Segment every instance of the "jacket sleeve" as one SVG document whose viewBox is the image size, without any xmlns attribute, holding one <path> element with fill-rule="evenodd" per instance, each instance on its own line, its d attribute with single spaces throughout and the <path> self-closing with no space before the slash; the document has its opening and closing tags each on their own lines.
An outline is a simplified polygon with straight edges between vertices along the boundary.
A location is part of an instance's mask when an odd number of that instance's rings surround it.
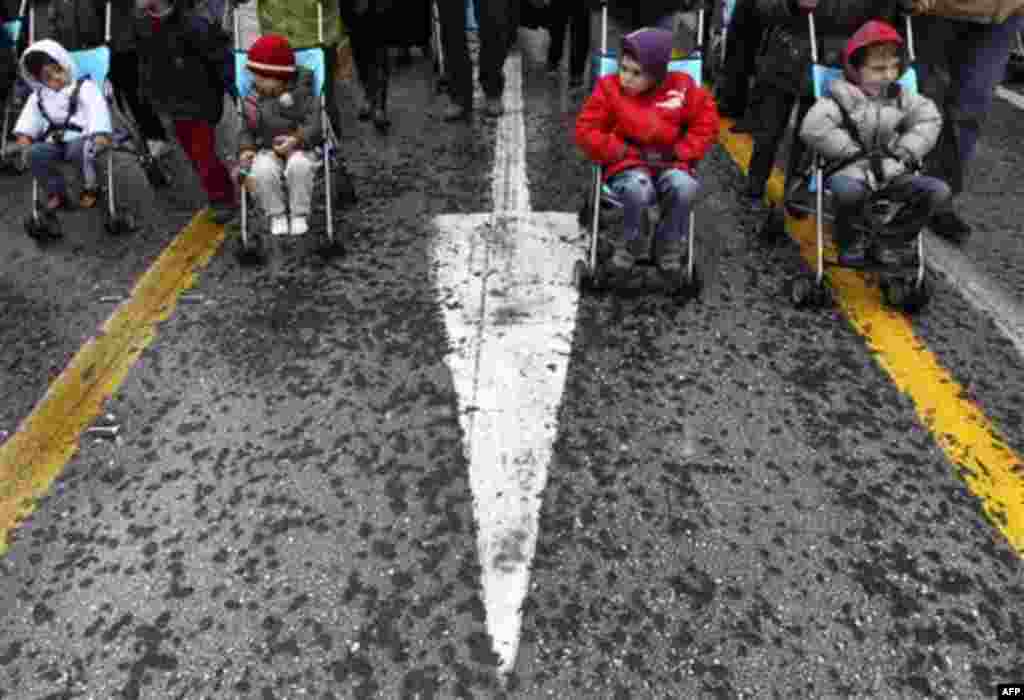
<svg viewBox="0 0 1024 700">
<path fill-rule="evenodd" d="M 921 163 L 937 144 L 942 126 L 942 115 L 934 101 L 922 95 L 916 95 L 909 101 L 906 114 L 900 126 L 901 135 L 895 140 L 892 150 L 898 153 L 905 153 L 911 156 L 916 162 Z"/>
<path fill-rule="evenodd" d="M 82 83 L 79 97 L 85 109 L 85 135 L 90 136 L 101 134 L 112 135 L 111 113 L 106 100 L 96 83 L 91 80 L 87 80 Z"/>
<path fill-rule="evenodd" d="M 46 125 L 38 106 L 38 94 L 34 92 L 29 97 L 26 102 L 13 129 L 13 134 L 27 136 L 34 140 L 39 139 L 43 133 Z"/>
<path fill-rule="evenodd" d="M 577 118 L 575 132 L 576 142 L 589 160 L 602 165 L 608 165 L 622 160 L 626 155 L 628 148 L 624 140 L 617 134 L 615 116 L 611 103 L 614 98 L 607 94 L 608 86 L 607 81 L 600 81 L 595 91 L 589 96 Z"/>
<path fill-rule="evenodd" d="M 702 87 L 696 85 L 690 88 L 692 107 L 688 110 L 691 114 L 685 129 L 685 135 L 675 143 L 673 148 L 675 156 L 680 160 L 689 163 L 696 163 L 702 160 L 717 140 L 720 127 L 720 121 L 717 107 L 714 100 L 708 91 Z"/>
<path fill-rule="evenodd" d="M 258 150 L 259 146 L 258 140 L 256 135 L 250 127 L 250 120 L 248 116 L 249 111 L 254 109 L 259 110 L 258 105 L 254 103 L 255 98 L 250 95 L 241 96 L 242 114 L 240 121 L 241 125 L 239 132 L 239 142 L 238 147 L 240 152 L 244 150 Z"/>
<path fill-rule="evenodd" d="M 853 136 L 846 131 L 838 104 L 832 98 L 824 97 L 816 102 L 806 116 L 800 130 L 800 138 L 811 148 L 818 152 L 827 160 L 837 160 L 853 156 L 861 150 Z"/>
</svg>

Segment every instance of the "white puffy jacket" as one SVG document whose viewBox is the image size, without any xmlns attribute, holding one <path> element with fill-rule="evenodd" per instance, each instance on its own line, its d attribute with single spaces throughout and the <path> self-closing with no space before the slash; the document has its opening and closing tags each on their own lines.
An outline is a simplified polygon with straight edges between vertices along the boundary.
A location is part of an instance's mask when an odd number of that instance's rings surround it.
<svg viewBox="0 0 1024 700">
<path fill-rule="evenodd" d="M 40 109 L 39 100 L 43 100 L 43 107 L 59 128 L 67 118 L 72 95 L 78 75 L 78 70 L 70 54 L 57 42 L 47 39 L 33 43 L 23 54 L 20 65 L 21 73 L 33 91 L 22 110 L 14 128 L 14 133 L 38 140 L 43 137 L 50 125 Z M 71 117 L 71 124 L 81 127 L 82 132 L 68 131 L 64 137 L 69 141 L 86 136 L 111 135 L 112 129 L 110 109 L 98 85 L 92 80 L 87 80 L 81 85 L 76 112 Z M 31 52 L 43 52 L 47 54 L 68 71 L 72 78 L 68 85 L 56 92 L 43 84 L 27 71 L 25 60 Z"/>
<path fill-rule="evenodd" d="M 863 149 L 845 123 L 838 104 L 846 109 L 864 148 L 869 150 L 887 148 L 892 152 L 920 163 L 936 144 L 942 127 L 942 116 L 935 103 L 923 95 L 901 91 L 899 96 L 894 98 L 870 98 L 856 85 L 844 79 L 837 79 L 831 82 L 831 95 L 818 100 L 804 119 L 799 137 L 828 161 L 839 161 L 854 156 Z M 884 183 L 876 182 L 868 160 L 857 161 L 836 173 L 865 181 L 877 187 L 906 172 L 907 168 L 902 159 L 887 158 L 883 161 Z"/>
</svg>

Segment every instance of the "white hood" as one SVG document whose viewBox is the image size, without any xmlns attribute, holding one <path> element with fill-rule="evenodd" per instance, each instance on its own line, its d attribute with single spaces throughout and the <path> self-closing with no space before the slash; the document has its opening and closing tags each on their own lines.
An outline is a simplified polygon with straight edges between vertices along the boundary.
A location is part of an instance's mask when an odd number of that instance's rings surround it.
<svg viewBox="0 0 1024 700">
<path fill-rule="evenodd" d="M 26 67 L 26 59 L 30 53 L 40 52 L 46 54 L 65 69 L 71 77 L 72 85 L 78 77 L 78 70 L 69 52 L 57 42 L 51 39 L 45 39 L 36 42 L 29 46 L 23 54 L 20 63 L 20 71 L 22 76 L 32 88 L 33 92 L 49 89 L 34 76 L 30 74 Z"/>
</svg>

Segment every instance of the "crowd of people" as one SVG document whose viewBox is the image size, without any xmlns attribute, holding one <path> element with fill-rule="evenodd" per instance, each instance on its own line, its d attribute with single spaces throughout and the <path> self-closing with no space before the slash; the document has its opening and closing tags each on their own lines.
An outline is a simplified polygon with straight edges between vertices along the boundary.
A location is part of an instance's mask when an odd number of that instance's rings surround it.
<svg viewBox="0 0 1024 700">
<path fill-rule="evenodd" d="M 716 138 L 719 112 L 753 134 L 754 148 L 745 190 L 752 200 L 761 200 L 794 106 L 803 128 L 789 151 L 790 163 L 799 162 L 806 145 L 842 158 L 852 146 L 834 149 L 833 110 L 815 106 L 810 77 L 811 50 L 806 15 L 813 12 L 818 26 L 820 62 L 843 66 L 850 87 L 845 105 L 838 99 L 842 126 L 855 142 L 882 136 L 893 153 L 884 174 L 843 172 L 830 182 L 842 212 L 855 210 L 865 187 L 902 186 L 903 197 L 921 205 L 907 208 L 939 234 L 961 243 L 971 232 L 955 206 L 997 83 L 1001 80 L 1024 15 L 1024 0 L 733 0 L 725 58 L 716 86 L 717 103 L 702 87 L 665 75 L 677 13 L 706 5 L 709 17 L 720 10 L 723 0 L 610 0 L 610 14 L 627 32 L 619 75 L 600 81 L 581 111 L 575 139 L 586 155 L 604 166 L 609 185 L 636 208 L 669 190 L 685 213 L 698 190 L 693 168 Z M 388 95 L 392 61 L 389 46 L 430 45 L 431 4 L 372 0 L 323 0 L 322 19 L 313 0 L 256 0 L 261 37 L 249 50 L 247 68 L 253 76 L 253 95 L 244 95 L 239 177 L 216 155 L 215 128 L 222 116 L 225 92 L 233 90 L 231 36 L 221 24 L 226 0 L 111 0 L 111 78 L 117 103 L 128 108 L 154 157 L 168 149 L 167 125 L 195 168 L 216 219 L 223 224 L 235 217 L 241 185 L 253 192 L 268 213 L 273 234 L 306 232 L 314 172 L 312 151 L 324 137 L 318 117 L 322 98 L 333 133 L 343 134 L 336 89 L 339 47 L 349 42 L 362 94 L 357 116 L 384 132 L 389 128 Z M 66 186 L 57 163 L 69 159 L 81 164 L 85 185 L 78 204 L 87 207 L 96 204 L 95 157 L 112 142 L 108 107 L 94 85 L 80 79 L 67 52 L 104 43 L 106 0 L 49 0 L 50 37 L 29 45 L 20 58 L 0 68 L 0 89 L 5 98 L 19 73 L 32 91 L 12 132 L 45 192 L 48 210 L 67 206 Z M 597 0 L 436 0 L 449 99 L 445 121 L 469 120 L 475 115 L 473 73 L 466 29 L 474 23 L 479 31 L 479 77 L 487 117 L 501 115 L 505 62 L 521 23 L 541 9 L 550 35 L 548 69 L 559 72 L 569 30 L 569 85 L 582 87 L 592 46 L 591 23 Z M 905 67 L 907 56 L 900 18 L 914 16 L 922 103 L 875 90 L 866 73 Z M 309 73 L 295 64 L 295 47 L 325 46 L 327 80 L 323 96 L 313 95 Z M 868 254 L 841 221 L 836 232 L 843 260 L 852 264 Z M 893 110 L 894 124 L 871 121 L 858 112 L 866 105 Z M 929 180 L 905 181 L 915 165 L 923 165 Z M 635 211 L 628 214 L 625 239 L 635 237 Z M 935 136 L 907 142 L 908 128 Z M 616 254 L 617 265 L 629 266 L 628 246 Z M 871 21 L 882 22 L 866 42 L 862 33 Z M 674 245 L 684 233 L 673 229 L 664 235 Z M 683 218 L 669 211 L 666 231 Z M 668 266 L 678 264 L 669 245 Z M 340 177 L 352 188 L 343 165 Z"/>
</svg>

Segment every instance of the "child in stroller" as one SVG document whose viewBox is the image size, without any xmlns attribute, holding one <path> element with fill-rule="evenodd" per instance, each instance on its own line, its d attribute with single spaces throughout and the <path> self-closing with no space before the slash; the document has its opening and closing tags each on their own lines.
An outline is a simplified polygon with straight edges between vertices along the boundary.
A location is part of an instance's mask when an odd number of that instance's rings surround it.
<svg viewBox="0 0 1024 700">
<path fill-rule="evenodd" d="M 317 164 L 310 153 L 322 140 L 320 96 L 315 92 L 313 72 L 303 66 L 297 66 L 294 51 L 285 37 L 271 34 L 260 37 L 249 50 L 246 67 L 252 75 L 252 93 L 244 97 L 239 162 L 246 175 L 246 186 L 252 190 L 270 220 L 271 235 L 301 235 L 307 233 Z M 291 218 L 286 217 L 285 189 L 287 189 L 287 210 Z"/>
<path fill-rule="evenodd" d="M 898 82 L 906 63 L 903 39 L 891 25 L 875 20 L 866 23 L 850 38 L 843 52 L 844 76 L 831 81 L 828 95 L 820 98 L 805 117 L 799 137 L 831 164 L 825 169 L 827 189 L 832 193 L 835 211 L 835 235 L 840 266 L 861 267 L 873 263 L 894 267 L 916 265 L 916 240 L 928 217 L 950 199 L 950 188 L 942 180 L 918 174 L 922 160 L 936 145 L 943 122 L 935 102 L 913 91 L 903 90 Z M 884 201 L 899 210 L 885 219 L 884 235 L 869 241 L 854 222 L 871 216 Z"/>
<path fill-rule="evenodd" d="M 51 40 L 42 40 L 31 45 L 24 53 L 21 62 L 23 76 L 33 90 L 14 127 L 14 134 L 20 147 L 28 149 L 28 159 L 33 175 L 45 188 L 48 196 L 46 208 L 51 211 L 64 207 L 67 197 L 64 178 L 58 167 L 58 161 L 74 161 L 81 164 L 84 182 L 79 205 L 86 208 L 96 204 L 98 190 L 95 162 L 98 149 L 110 148 L 112 127 L 109 108 L 98 86 L 91 79 L 79 77 L 72 57 L 60 44 Z"/>
<path fill-rule="evenodd" d="M 673 32 L 645 27 L 624 37 L 619 72 L 600 79 L 578 115 L 575 133 L 577 143 L 589 159 L 601 165 L 607 186 L 623 202 L 624 229 L 621 237 L 613 237 L 612 269 L 619 274 L 632 269 L 646 209 L 660 200 L 664 208 L 656 235 L 660 243 L 659 267 L 665 275 L 678 275 L 682 265 L 682 253 L 688 232 L 689 214 L 700 188 L 694 170 L 718 137 L 719 116 L 712 96 L 686 73 L 668 71 L 673 45 Z"/>
</svg>

